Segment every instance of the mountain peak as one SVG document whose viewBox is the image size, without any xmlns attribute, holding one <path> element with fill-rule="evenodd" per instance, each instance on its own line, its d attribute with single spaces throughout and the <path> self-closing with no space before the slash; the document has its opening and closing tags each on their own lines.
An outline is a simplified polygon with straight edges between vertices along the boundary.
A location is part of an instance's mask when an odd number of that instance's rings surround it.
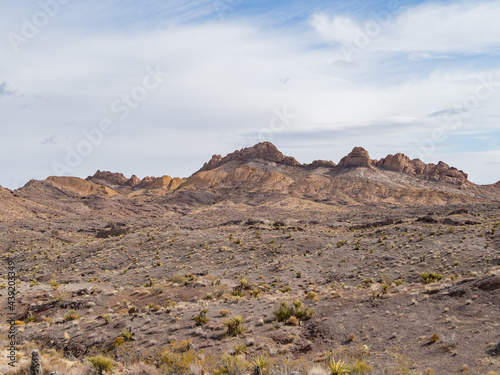
<svg viewBox="0 0 500 375">
<path fill-rule="evenodd" d="M 233 152 L 224 157 L 220 155 L 213 155 L 210 161 L 204 164 L 200 171 L 206 171 L 217 168 L 220 166 L 233 161 L 243 162 L 247 162 L 251 160 L 259 159 L 294 166 L 301 165 L 295 158 L 286 156 L 282 153 L 270 142 L 262 142 L 250 147 L 241 149 Z"/>
<path fill-rule="evenodd" d="M 361 147 L 355 147 L 348 155 L 341 159 L 338 165 L 339 168 L 350 168 L 363 167 L 370 168 L 372 164 L 372 161 L 369 154 L 367 150 Z"/>
<path fill-rule="evenodd" d="M 95 180 L 101 180 L 113 185 L 126 185 L 129 180 L 121 173 L 116 173 L 108 171 L 103 171 L 97 170 L 95 174 L 86 178 L 87 181 L 95 182 Z"/>
</svg>

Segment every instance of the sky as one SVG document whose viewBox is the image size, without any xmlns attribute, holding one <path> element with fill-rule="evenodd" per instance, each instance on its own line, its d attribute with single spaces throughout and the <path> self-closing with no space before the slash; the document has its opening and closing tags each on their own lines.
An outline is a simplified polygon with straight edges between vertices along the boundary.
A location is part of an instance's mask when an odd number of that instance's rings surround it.
<svg viewBox="0 0 500 375">
<path fill-rule="evenodd" d="M 306 164 L 318 158 L 337 162 L 357 145 L 366 148 L 374 160 L 400 152 L 429 163 L 443 161 L 465 171 L 473 183 L 490 184 L 500 179 L 500 1 L 389 1 L 204 0 L 19 0 L 0 4 L 0 185 L 13 189 L 21 187 L 31 179 L 43 179 L 52 175 L 70 175 L 84 178 L 100 169 L 142 177 L 167 175 L 187 178 L 215 154 L 224 154 L 264 141 L 272 141 L 282 152 Z"/>
</svg>

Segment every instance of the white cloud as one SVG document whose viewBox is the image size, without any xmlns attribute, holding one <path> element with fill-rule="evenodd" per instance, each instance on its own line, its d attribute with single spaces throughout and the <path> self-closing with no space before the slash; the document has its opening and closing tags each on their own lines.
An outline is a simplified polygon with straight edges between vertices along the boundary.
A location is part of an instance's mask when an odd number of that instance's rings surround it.
<svg viewBox="0 0 500 375">
<path fill-rule="evenodd" d="M 363 36 L 364 32 L 358 24 L 358 23 L 346 16 L 339 15 L 330 17 L 330 16 L 324 13 L 323 13 L 313 15 L 311 22 L 312 27 L 315 29 L 321 39 L 328 42 L 332 42 L 352 44 L 358 43 L 359 38 Z"/>
<path fill-rule="evenodd" d="M 285 150 L 290 149 L 303 161 L 318 158 L 338 160 L 337 156 L 355 145 L 363 145 L 378 154 L 413 151 L 415 139 L 425 140 L 435 127 L 444 126 L 441 116 L 427 116 L 433 113 L 452 109 L 475 91 L 479 78 L 497 72 L 492 68 L 433 66 L 434 61 L 455 62 L 458 58 L 447 59 L 448 54 L 477 49 L 471 44 L 481 39 L 481 48 L 492 44 L 500 33 L 484 39 L 479 35 L 456 41 L 454 47 L 441 48 L 447 43 L 453 45 L 453 35 L 457 22 L 471 32 L 480 23 L 490 26 L 491 15 L 477 22 L 467 18 L 496 10 L 494 3 L 454 5 L 429 4 L 407 9 L 382 31 L 348 68 L 334 63 L 343 57 L 342 51 L 334 47 L 317 48 L 317 38 L 295 25 L 289 28 L 269 28 L 273 17 L 263 15 L 259 20 L 226 16 L 225 20 L 191 21 L 211 12 L 212 3 L 208 1 L 182 3 L 175 0 L 163 23 L 156 20 L 154 27 L 135 26 L 126 31 L 115 28 L 94 30 L 90 18 L 73 27 L 68 26 L 83 5 L 75 5 L 49 25 L 16 56 L 5 43 L 0 45 L 0 80 L 23 93 L 25 97 L 7 96 L 0 98 L 3 136 L 0 140 L 0 160 L 16 160 L 2 165 L 8 178 L 0 176 L 0 184 L 15 188 L 32 178 L 43 178 L 52 173 L 51 162 L 65 160 L 65 145 L 75 146 L 82 138 L 82 130 L 96 128 L 103 117 L 114 115 L 109 108 L 112 102 L 141 83 L 146 67 L 159 65 L 170 74 L 159 88 L 151 92 L 126 121 L 118 121 L 116 129 L 73 173 L 85 177 L 97 169 L 110 169 L 126 173 L 186 176 L 196 170 L 214 153 L 231 152 L 247 134 L 255 134 L 269 127 L 275 110 L 286 106 L 297 117 L 273 140 Z M 335 43 L 352 43 L 367 23 L 319 12 L 310 21 L 321 40 Z M 500 94 L 498 88 L 462 126 L 461 131 L 478 131 L 493 128 L 497 123 L 500 112 L 496 105 Z M 315 132 L 324 136 L 310 141 L 329 145 L 311 148 L 302 135 Z M 393 50 L 401 50 L 413 56 L 413 61 L 392 59 Z M 442 143 L 428 156 L 430 161 L 437 160 L 448 145 Z M 108 4 L 98 7 L 104 19 L 113 19 Z M 416 71 L 412 64 L 421 61 L 430 64 L 426 70 Z M 146 13 L 161 12 L 158 1 Z M 130 17 L 133 12 L 131 8 L 117 11 Z M 429 25 L 435 26 L 436 40 L 432 40 Z M 9 21 L 10 13 L 1 13 L 0 20 Z M 418 27 L 424 28 L 422 33 L 413 34 Z"/>
<path fill-rule="evenodd" d="M 436 2 L 430 2 L 417 6 L 402 8 L 392 13 L 386 11 L 383 18 L 374 16 L 362 22 L 356 21 L 349 16 L 337 14 L 330 15 L 319 13 L 312 16 L 311 23 L 319 38 L 326 41 L 343 43 L 365 49 L 380 51 L 405 52 L 412 53 L 411 57 L 434 58 L 444 53 L 460 53 L 464 54 L 481 53 L 488 53 L 488 49 L 500 47 L 500 1 L 482 1 L 478 2 L 462 1 L 456 3 L 445 4 Z"/>
</svg>

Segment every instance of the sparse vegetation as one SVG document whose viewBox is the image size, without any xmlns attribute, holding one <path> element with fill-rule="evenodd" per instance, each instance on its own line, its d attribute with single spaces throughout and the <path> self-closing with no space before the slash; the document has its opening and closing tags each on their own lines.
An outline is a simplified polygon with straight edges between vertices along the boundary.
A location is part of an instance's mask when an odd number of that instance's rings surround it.
<svg viewBox="0 0 500 375">
<path fill-rule="evenodd" d="M 245 332 L 246 328 L 243 324 L 244 320 L 244 318 L 240 316 L 238 316 L 231 319 L 225 320 L 224 324 L 227 328 L 227 335 L 230 336 L 238 336 Z"/>
</svg>

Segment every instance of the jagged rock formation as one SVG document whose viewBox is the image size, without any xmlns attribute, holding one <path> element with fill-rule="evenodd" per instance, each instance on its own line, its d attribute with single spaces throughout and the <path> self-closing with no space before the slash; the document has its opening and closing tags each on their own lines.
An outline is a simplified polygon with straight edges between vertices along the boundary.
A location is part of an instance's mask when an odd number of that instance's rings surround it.
<svg viewBox="0 0 500 375">
<path fill-rule="evenodd" d="M 310 164 L 309 164 L 305 166 L 311 169 L 314 169 L 322 167 L 325 168 L 332 168 L 336 167 L 336 164 L 334 162 L 325 160 L 315 160 Z"/>
<path fill-rule="evenodd" d="M 121 173 L 116 173 L 108 171 L 102 171 L 98 170 L 93 176 L 88 176 L 85 180 L 92 182 L 105 185 L 113 188 L 134 187 L 140 184 L 141 180 L 135 175 L 133 175 L 128 179 Z"/>
<path fill-rule="evenodd" d="M 229 154 L 223 158 L 221 155 L 213 155 L 210 161 L 204 164 L 204 166 L 198 171 L 206 171 L 214 169 L 232 161 L 245 162 L 254 159 L 260 159 L 277 163 L 279 163 L 291 166 L 297 166 L 301 165 L 295 158 L 283 155 L 271 142 L 262 142 L 252 147 L 241 149 Z"/>
<path fill-rule="evenodd" d="M 167 175 L 160 177 L 146 177 L 141 180 L 133 174 L 129 179 L 121 173 L 99 171 L 85 180 L 73 177 L 50 177 L 44 181 L 34 181 L 13 193 L 0 190 L 5 197 L 17 194 L 24 198 L 35 197 L 38 202 L 54 199 L 72 199 L 76 197 L 97 196 L 107 198 L 111 197 L 154 200 L 162 196 L 170 196 L 169 202 L 186 198 L 186 202 L 192 202 L 193 194 L 184 192 L 193 191 L 210 194 L 210 199 L 202 198 L 200 202 L 231 201 L 244 201 L 246 196 L 279 197 L 289 197 L 341 204 L 376 202 L 410 204 L 447 204 L 465 202 L 475 196 L 478 200 L 497 195 L 500 183 L 483 187 L 469 182 L 467 174 L 443 162 L 427 164 L 417 159 L 412 160 L 400 152 L 378 160 L 371 159 L 368 151 L 361 147 L 356 147 L 337 164 L 327 160 L 316 160 L 309 164 L 301 164 L 294 157 L 284 155 L 271 143 L 263 142 L 251 147 L 238 150 L 225 156 L 215 155 L 197 172 L 186 179 L 174 178 Z M 99 202 L 100 207 L 104 207 L 104 202 Z"/>
<path fill-rule="evenodd" d="M 441 181 L 456 185 L 462 185 L 468 183 L 468 175 L 465 173 L 441 161 L 437 164 L 427 164 L 418 159 L 411 159 L 402 153 L 398 153 L 394 155 L 390 155 L 377 161 L 370 158 L 368 151 L 361 147 L 355 147 L 348 155 L 341 159 L 337 167 L 337 170 L 349 168 L 371 168 L 375 167 L 384 170 L 397 172 L 414 176 L 421 177 L 428 180 L 435 181 Z"/>
<path fill-rule="evenodd" d="M 113 189 L 117 189 L 120 193 L 129 193 L 133 189 L 137 190 L 142 189 L 155 190 L 159 189 L 168 190 L 175 190 L 182 184 L 183 180 L 177 177 L 173 178 L 167 175 L 160 177 L 147 176 L 141 180 L 135 175 L 133 175 L 128 179 L 121 173 L 117 173 L 106 171 L 102 171 L 98 170 L 94 175 L 86 178 L 87 181 L 107 186 Z"/>
<path fill-rule="evenodd" d="M 85 179 L 88 181 L 99 180 L 104 181 L 110 184 L 115 185 L 121 186 L 126 185 L 129 180 L 121 173 L 115 173 L 108 171 L 102 171 L 98 170 L 93 176 L 90 176 Z"/>
<path fill-rule="evenodd" d="M 382 159 L 375 164 L 379 168 L 391 171 L 399 172 L 416 176 L 420 176 L 433 181 L 442 181 L 458 185 L 464 184 L 468 182 L 468 175 L 461 171 L 441 161 L 437 165 L 433 164 L 426 164 L 418 159 L 411 160 L 404 154 L 399 153 L 394 155 L 389 155 L 385 158 Z"/>
<path fill-rule="evenodd" d="M 134 187 L 138 185 L 141 181 L 136 175 L 132 175 L 130 179 L 127 181 L 126 185 L 128 185 Z"/>
</svg>

